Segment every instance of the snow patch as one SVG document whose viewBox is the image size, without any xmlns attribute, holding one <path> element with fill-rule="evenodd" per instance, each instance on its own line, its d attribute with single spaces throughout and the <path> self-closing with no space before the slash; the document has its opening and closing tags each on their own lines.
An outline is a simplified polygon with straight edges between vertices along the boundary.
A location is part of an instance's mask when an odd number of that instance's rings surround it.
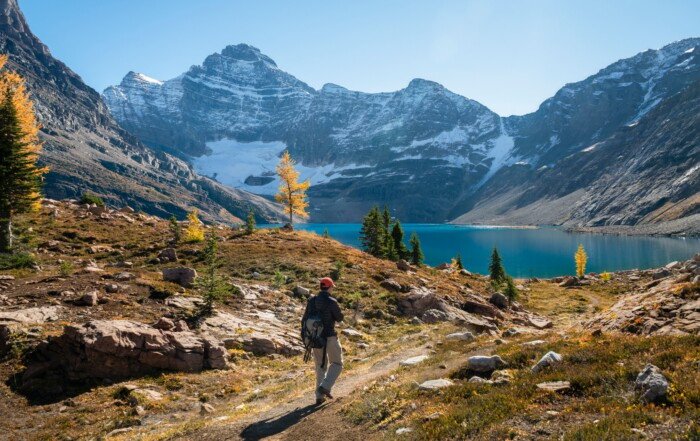
<svg viewBox="0 0 700 441">
<path fill-rule="evenodd" d="M 155 79 L 141 73 L 137 73 L 136 75 L 138 79 L 144 82 L 152 84 L 161 85 L 165 82 Z"/>
<path fill-rule="evenodd" d="M 596 143 L 592 145 L 581 150 L 583 152 L 590 152 L 594 150 L 600 143 Z"/>
<path fill-rule="evenodd" d="M 212 153 L 200 157 L 193 160 L 194 169 L 200 174 L 216 178 L 216 180 L 229 187 L 238 188 L 257 194 L 272 195 L 277 192 L 279 184 L 275 171 L 280 155 L 287 147 L 285 143 L 280 141 L 266 142 L 259 141 L 251 142 L 241 142 L 229 139 L 218 140 L 205 143 Z M 353 164 L 337 167 L 333 163 L 322 166 L 310 167 L 298 163 L 296 167 L 300 174 L 300 180 L 309 180 L 313 186 L 344 176 L 338 172 L 363 167 Z M 250 185 L 245 182 L 249 176 L 274 178 L 271 182 L 261 185 Z"/>
<path fill-rule="evenodd" d="M 500 119 L 500 136 L 494 140 L 491 150 L 488 153 L 488 158 L 492 159 L 491 165 L 488 172 L 486 174 L 477 185 L 478 188 L 486 182 L 501 168 L 505 165 L 507 165 L 507 160 L 514 146 L 514 139 L 510 136 L 507 133 L 504 126 L 503 119 Z"/>
</svg>

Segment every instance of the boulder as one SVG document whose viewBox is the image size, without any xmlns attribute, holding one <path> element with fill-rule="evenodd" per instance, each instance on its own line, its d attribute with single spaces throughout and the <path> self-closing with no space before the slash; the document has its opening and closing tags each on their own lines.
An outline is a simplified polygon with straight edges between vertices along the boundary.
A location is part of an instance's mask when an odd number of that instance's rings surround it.
<svg viewBox="0 0 700 441">
<path fill-rule="evenodd" d="M 503 294 L 499 292 L 496 292 L 491 295 L 490 300 L 488 301 L 497 307 L 502 309 L 506 309 L 508 307 L 509 303 L 508 298 Z"/>
<path fill-rule="evenodd" d="M 126 281 L 134 280 L 136 277 L 136 275 L 132 273 L 128 272 L 121 272 L 113 276 L 114 280 L 123 282 Z"/>
<path fill-rule="evenodd" d="M 667 277 L 671 275 L 671 271 L 669 269 L 665 268 L 661 268 L 651 273 L 653 281 L 654 280 L 658 280 Z"/>
<path fill-rule="evenodd" d="M 115 293 L 119 292 L 120 288 L 121 287 L 117 284 L 114 284 L 113 283 L 105 285 L 105 291 L 108 293 Z"/>
<path fill-rule="evenodd" d="M 305 299 L 311 296 L 311 291 L 307 288 L 297 285 L 293 290 L 293 294 L 297 297 L 301 299 Z"/>
<path fill-rule="evenodd" d="M 561 282 L 560 281 L 559 286 L 564 287 L 570 287 L 579 285 L 579 279 L 575 277 L 569 276 L 565 276 Z"/>
<path fill-rule="evenodd" d="M 412 270 L 411 266 L 407 261 L 403 259 L 399 259 L 396 264 L 397 268 L 397 269 L 407 272 Z"/>
<path fill-rule="evenodd" d="M 474 334 L 468 331 L 464 331 L 466 332 L 460 332 L 448 334 L 446 337 L 446 340 L 473 341 L 475 338 Z"/>
<path fill-rule="evenodd" d="M 32 387 L 46 382 L 35 381 L 42 378 L 62 384 L 64 380 L 79 382 L 89 379 L 103 379 L 116 380 L 153 374 L 164 370 L 175 371 L 196 372 L 207 368 L 222 369 L 229 367 L 225 358 L 226 352 L 222 342 L 210 336 L 203 336 L 188 332 L 173 332 L 160 330 L 142 323 L 123 320 L 94 320 L 81 325 L 65 326 L 63 334 L 49 339 L 38 346 L 27 356 L 26 369 L 21 376 L 23 390 L 40 392 Z"/>
<path fill-rule="evenodd" d="M 167 249 L 163 249 L 158 255 L 158 259 L 159 258 L 161 262 L 174 262 L 178 261 L 177 251 L 173 248 L 165 248 Z"/>
<path fill-rule="evenodd" d="M 505 369 L 507 370 L 498 370 L 493 372 L 491 376 L 491 380 L 496 384 L 506 384 L 512 382 L 515 373 L 511 370 Z"/>
<path fill-rule="evenodd" d="M 172 330 L 175 328 L 175 323 L 172 319 L 165 317 L 161 317 L 153 326 L 154 328 L 167 331 Z"/>
<path fill-rule="evenodd" d="M 662 373 L 659 368 L 651 364 L 647 364 L 641 372 L 637 375 L 635 382 L 635 389 L 641 393 L 640 399 L 644 402 L 656 402 L 663 401 L 666 397 L 668 391 L 669 385 L 668 381 Z"/>
<path fill-rule="evenodd" d="M 475 375 L 470 378 L 469 377 L 468 383 L 485 384 L 491 384 L 495 383 L 491 380 L 480 377 Z"/>
<path fill-rule="evenodd" d="M 467 300 L 462 304 L 461 308 L 465 311 L 476 314 L 481 316 L 485 316 L 497 318 L 503 318 L 503 314 L 495 307 L 489 304 L 477 301 L 471 300 Z"/>
<path fill-rule="evenodd" d="M 98 304 L 98 293 L 97 291 L 94 291 L 86 293 L 79 298 L 76 302 L 77 305 L 86 306 L 94 306 Z"/>
<path fill-rule="evenodd" d="M 544 355 L 531 369 L 532 372 L 535 373 L 539 372 L 546 368 L 554 366 L 562 362 L 564 358 L 559 354 L 553 351 L 550 351 Z"/>
<path fill-rule="evenodd" d="M 527 322 L 532 326 L 538 329 L 547 329 L 553 327 L 553 323 L 549 320 L 545 318 L 529 315 L 527 318 Z"/>
<path fill-rule="evenodd" d="M 162 270 L 163 278 L 166 281 L 176 283 L 184 287 L 189 288 L 193 288 L 195 280 L 197 276 L 197 273 L 195 269 L 186 267 L 176 267 L 174 268 L 166 268 Z"/>
<path fill-rule="evenodd" d="M 435 267 L 435 269 L 440 270 L 447 270 L 452 268 L 452 265 L 449 263 L 441 263 Z"/>
<path fill-rule="evenodd" d="M 515 336 L 520 334 L 520 331 L 515 328 L 509 328 L 502 333 L 502 336 L 506 337 L 510 337 Z"/>
<path fill-rule="evenodd" d="M 394 280 L 392 279 L 386 279 L 380 282 L 380 286 L 389 291 L 396 292 L 400 292 L 402 288 L 400 284 Z"/>
<path fill-rule="evenodd" d="M 679 261 L 674 261 L 665 265 L 664 268 L 671 270 L 680 269 L 682 265 Z"/>
<path fill-rule="evenodd" d="M 446 379 L 437 379 L 433 380 L 429 380 L 422 383 L 418 386 L 422 390 L 436 390 L 440 389 L 454 385 L 453 381 Z"/>
<path fill-rule="evenodd" d="M 461 269 L 460 272 L 461 275 L 470 276 L 473 274 L 469 271 L 465 269 Z"/>
<path fill-rule="evenodd" d="M 482 374 L 489 374 L 496 370 L 503 368 L 507 365 L 505 361 L 498 355 L 494 355 L 492 356 L 475 356 L 469 357 L 467 365 L 468 370 L 474 372 Z"/>
</svg>

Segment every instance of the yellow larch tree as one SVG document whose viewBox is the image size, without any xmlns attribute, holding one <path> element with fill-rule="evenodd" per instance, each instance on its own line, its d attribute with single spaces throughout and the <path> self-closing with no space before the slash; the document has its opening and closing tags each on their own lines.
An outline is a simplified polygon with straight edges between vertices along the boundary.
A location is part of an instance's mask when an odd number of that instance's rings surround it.
<svg viewBox="0 0 700 441">
<path fill-rule="evenodd" d="M 42 176 L 47 172 L 46 168 L 38 167 L 37 162 L 42 146 L 38 136 L 40 128 L 35 116 L 33 105 L 25 86 L 24 80 L 20 75 L 5 68 L 8 59 L 7 55 L 0 55 L 0 252 L 12 252 L 12 220 L 14 215 L 38 210 L 40 206 L 40 193 Z"/>
<path fill-rule="evenodd" d="M 293 227 L 293 219 L 294 215 L 303 218 L 308 217 L 307 209 L 308 205 L 306 192 L 310 186 L 310 182 L 307 180 L 299 183 L 299 173 L 295 168 L 295 163 L 288 151 L 284 151 L 279 163 L 276 168 L 276 172 L 280 178 L 279 192 L 275 196 L 276 201 L 284 205 L 285 209 L 289 216 L 289 225 Z"/>
<path fill-rule="evenodd" d="M 188 225 L 185 231 L 185 242 L 201 242 L 205 239 L 205 234 L 202 222 L 198 217 L 198 209 L 194 209 L 187 214 Z"/>
<path fill-rule="evenodd" d="M 588 257 L 584 248 L 582 244 L 579 244 L 578 248 L 574 256 L 576 269 L 576 275 L 581 278 L 585 273 Z"/>
</svg>

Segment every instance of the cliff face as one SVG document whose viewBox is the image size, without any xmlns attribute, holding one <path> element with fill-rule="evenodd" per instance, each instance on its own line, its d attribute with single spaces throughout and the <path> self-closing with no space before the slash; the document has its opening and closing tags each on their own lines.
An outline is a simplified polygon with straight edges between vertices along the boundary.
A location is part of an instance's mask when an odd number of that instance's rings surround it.
<svg viewBox="0 0 700 441">
<path fill-rule="evenodd" d="M 209 219 L 233 221 L 245 215 L 250 207 L 256 210 L 260 218 L 274 218 L 278 208 L 264 199 L 241 191 L 222 188 L 219 184 L 196 174 L 186 162 L 163 152 L 153 151 L 123 129 L 114 120 L 99 94 L 84 83 L 81 78 L 60 61 L 52 57 L 47 47 L 32 34 L 15 0 L 0 0 L 0 51 L 9 55 L 8 68 L 17 72 L 25 78 L 42 127 L 41 136 L 45 143 L 41 161 L 51 168 L 43 190 L 47 196 L 55 198 L 74 197 L 88 190 L 102 195 L 108 202 L 116 205 L 127 204 L 150 213 L 161 215 L 175 214 L 182 216 L 187 209 L 198 206 Z M 210 189 L 216 189 L 216 196 L 212 197 Z"/>
</svg>

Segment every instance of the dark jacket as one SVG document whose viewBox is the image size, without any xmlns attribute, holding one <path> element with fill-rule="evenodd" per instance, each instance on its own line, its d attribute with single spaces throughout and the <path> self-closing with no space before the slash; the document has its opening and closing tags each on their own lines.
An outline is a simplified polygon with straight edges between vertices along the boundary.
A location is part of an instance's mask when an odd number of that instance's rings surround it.
<svg viewBox="0 0 700 441">
<path fill-rule="evenodd" d="M 320 293 L 312 297 L 308 300 L 302 320 L 302 329 L 308 316 L 314 313 L 318 312 L 323 323 L 324 329 L 324 337 L 336 336 L 337 334 L 335 330 L 335 322 L 341 322 L 344 317 L 341 311 L 337 300 L 330 296 L 328 291 L 321 291 Z"/>
</svg>

